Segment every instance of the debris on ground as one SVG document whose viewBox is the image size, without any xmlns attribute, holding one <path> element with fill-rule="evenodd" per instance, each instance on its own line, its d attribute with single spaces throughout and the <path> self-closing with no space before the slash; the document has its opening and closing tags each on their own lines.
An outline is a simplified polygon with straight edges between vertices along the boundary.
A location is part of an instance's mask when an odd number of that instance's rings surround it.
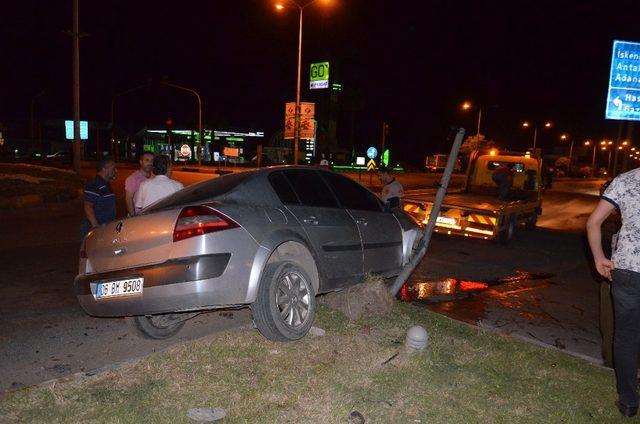
<svg viewBox="0 0 640 424">
<path fill-rule="evenodd" d="M 220 420 L 226 417 L 226 411 L 222 408 L 191 408 L 187 413 L 187 417 L 195 421 L 206 422 L 211 422 Z"/>
<path fill-rule="evenodd" d="M 350 287 L 338 292 L 333 292 L 325 295 L 320 298 L 320 302 L 330 308 L 341 312 L 352 321 L 354 321 L 364 318 L 378 317 L 387 315 L 393 307 L 394 301 L 389 291 L 382 278 L 370 277 L 363 283 Z"/>
<path fill-rule="evenodd" d="M 323 329 L 318 327 L 312 326 L 309 331 L 309 335 L 310 334 L 314 336 L 322 337 L 326 335 L 326 331 Z"/>
</svg>

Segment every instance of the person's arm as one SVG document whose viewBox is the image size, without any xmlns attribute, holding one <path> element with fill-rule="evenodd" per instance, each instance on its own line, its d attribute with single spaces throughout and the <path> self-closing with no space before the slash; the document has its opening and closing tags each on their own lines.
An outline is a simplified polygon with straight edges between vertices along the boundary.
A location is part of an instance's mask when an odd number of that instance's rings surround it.
<svg viewBox="0 0 640 424">
<path fill-rule="evenodd" d="M 133 208 L 135 213 L 136 213 L 143 209 L 145 201 L 144 196 L 145 198 L 146 188 L 144 182 L 135 193 L 132 200 Z"/>
<path fill-rule="evenodd" d="M 88 220 L 92 226 L 93 227 L 95 227 L 99 225 L 99 224 L 96 218 L 94 208 L 94 203 L 85 200 L 84 203 L 84 209 L 85 215 Z"/>
<path fill-rule="evenodd" d="M 605 200 L 600 200 L 594 211 L 593 211 L 586 224 L 588 240 L 594 260 L 597 271 L 603 276 L 611 281 L 611 270 L 615 268 L 615 266 L 613 262 L 605 257 L 602 247 L 602 236 L 601 225 L 614 210 L 614 205 Z"/>
<path fill-rule="evenodd" d="M 134 216 L 135 214 L 134 199 L 133 200 L 134 194 L 134 192 L 127 190 L 125 190 L 125 196 L 126 206 L 128 213 L 130 216 Z"/>
</svg>

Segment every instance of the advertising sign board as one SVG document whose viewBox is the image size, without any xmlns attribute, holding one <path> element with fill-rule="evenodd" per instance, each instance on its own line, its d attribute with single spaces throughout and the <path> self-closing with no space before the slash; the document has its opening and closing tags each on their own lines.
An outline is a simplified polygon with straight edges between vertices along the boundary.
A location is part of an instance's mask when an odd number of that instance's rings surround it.
<svg viewBox="0 0 640 424">
<path fill-rule="evenodd" d="M 312 63 L 310 67 L 310 89 L 323 89 L 329 87 L 329 61 L 326 62 Z"/>
</svg>

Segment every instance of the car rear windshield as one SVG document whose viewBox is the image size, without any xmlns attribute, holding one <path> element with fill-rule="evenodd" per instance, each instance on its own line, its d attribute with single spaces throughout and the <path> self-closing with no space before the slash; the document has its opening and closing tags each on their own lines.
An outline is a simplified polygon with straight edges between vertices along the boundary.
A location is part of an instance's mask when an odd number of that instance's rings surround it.
<svg viewBox="0 0 640 424">
<path fill-rule="evenodd" d="M 210 199 L 224 194 L 229 192 L 241 184 L 256 173 L 249 171 L 235 173 L 204 181 L 187 187 L 160 201 L 148 209 L 155 211 L 175 207 L 180 205 L 204 202 Z"/>
</svg>

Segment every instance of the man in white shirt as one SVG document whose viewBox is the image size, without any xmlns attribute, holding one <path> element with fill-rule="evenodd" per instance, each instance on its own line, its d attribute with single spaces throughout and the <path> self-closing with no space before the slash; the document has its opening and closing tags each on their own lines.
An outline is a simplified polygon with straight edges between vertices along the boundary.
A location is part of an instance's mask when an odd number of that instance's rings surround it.
<svg viewBox="0 0 640 424">
<path fill-rule="evenodd" d="M 179 182 L 170 178 L 172 170 L 171 162 L 168 156 L 164 155 L 159 155 L 154 158 L 153 163 L 153 177 L 142 182 L 134 197 L 134 203 L 137 210 L 141 210 L 174 193 L 182 189 L 183 185 Z"/>
<path fill-rule="evenodd" d="M 379 177 L 384 186 L 381 195 L 381 200 L 391 209 L 400 207 L 400 201 L 404 196 L 403 187 L 390 173 L 387 167 L 380 167 L 379 172 Z"/>
</svg>

